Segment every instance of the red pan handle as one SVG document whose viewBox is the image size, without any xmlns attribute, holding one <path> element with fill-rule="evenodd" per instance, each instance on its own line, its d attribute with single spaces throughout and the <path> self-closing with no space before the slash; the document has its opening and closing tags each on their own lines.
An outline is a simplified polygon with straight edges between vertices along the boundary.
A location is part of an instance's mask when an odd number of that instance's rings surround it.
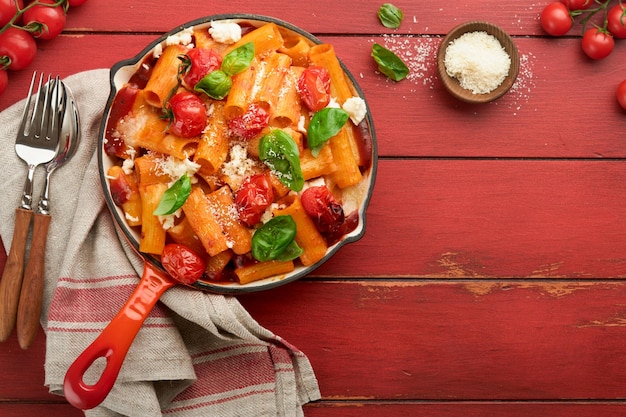
<svg viewBox="0 0 626 417">
<path fill-rule="evenodd" d="M 177 283 L 166 274 L 153 267 L 150 263 L 146 261 L 143 274 L 138 286 L 118 313 L 91 345 L 87 347 L 68 369 L 64 381 L 64 393 L 68 402 L 75 407 L 84 410 L 96 407 L 106 398 L 113 386 L 118 375 L 125 357 L 133 341 L 147 316 L 162 294 Z M 85 373 L 93 364 L 96 360 L 102 357 L 106 359 L 105 368 L 97 382 L 92 385 L 85 383 L 83 379 Z"/>
</svg>

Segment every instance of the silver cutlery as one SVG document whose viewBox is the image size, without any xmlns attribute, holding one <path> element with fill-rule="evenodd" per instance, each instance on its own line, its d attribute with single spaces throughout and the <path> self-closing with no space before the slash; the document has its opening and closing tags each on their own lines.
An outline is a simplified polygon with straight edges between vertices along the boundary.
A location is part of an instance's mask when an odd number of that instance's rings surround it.
<svg viewBox="0 0 626 417">
<path fill-rule="evenodd" d="M 37 73 L 34 72 L 31 82 L 16 140 L 15 153 L 28 165 L 28 171 L 24 186 L 20 206 L 16 209 L 14 233 L 0 284 L 0 341 L 5 341 L 10 335 L 15 325 L 19 298 L 23 280 L 24 265 L 26 242 L 33 213 L 32 204 L 33 180 L 36 168 L 53 160 L 57 153 L 60 130 L 60 97 L 60 81 L 58 77 L 52 80 L 49 75 L 45 84 L 42 72 L 37 85 Z M 31 110 L 31 103 L 36 83 L 38 92 Z"/>
<path fill-rule="evenodd" d="M 24 274 L 17 315 L 17 334 L 20 347 L 25 350 L 31 345 L 37 335 L 42 305 L 43 290 L 45 274 L 45 251 L 49 224 L 51 220 L 49 195 L 50 189 L 50 179 L 53 172 L 67 162 L 74 155 L 80 141 L 79 118 L 78 111 L 71 90 L 60 80 L 61 107 L 64 107 L 63 120 L 58 147 L 58 152 L 54 159 L 45 165 L 46 175 L 42 193 L 34 216 L 32 237 L 30 251 Z"/>
</svg>

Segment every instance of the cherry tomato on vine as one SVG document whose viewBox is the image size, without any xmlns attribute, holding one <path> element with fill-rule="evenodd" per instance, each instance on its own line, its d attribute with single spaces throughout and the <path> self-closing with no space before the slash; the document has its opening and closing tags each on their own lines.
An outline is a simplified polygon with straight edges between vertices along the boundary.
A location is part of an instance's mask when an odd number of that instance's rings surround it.
<svg viewBox="0 0 626 417">
<path fill-rule="evenodd" d="M 589 8 L 594 2 L 594 0 L 562 0 L 562 2 L 566 5 L 569 10 L 583 10 Z"/>
<path fill-rule="evenodd" d="M 57 2 L 54 0 L 39 0 L 43 5 L 37 5 L 25 11 L 23 17 L 23 24 L 34 29 L 32 33 L 35 38 L 45 40 L 49 40 L 54 38 L 60 34 L 65 26 L 66 22 L 66 15 L 62 6 L 57 6 L 53 7 L 44 5 L 46 4 L 51 5 Z"/>
<path fill-rule="evenodd" d="M 553 36 L 563 36 L 572 28 L 573 22 L 568 9 L 565 4 L 558 2 L 554 2 L 547 5 L 542 11 L 540 18 L 540 22 L 542 27 L 545 32 Z"/>
<path fill-rule="evenodd" d="M 26 67 L 32 62 L 36 55 L 37 47 L 35 39 L 27 32 L 21 29 L 10 27 L 0 34 L 0 63 L 6 56 L 10 61 L 7 68 L 11 70 L 20 70 Z"/>
<path fill-rule="evenodd" d="M 298 81 L 298 89 L 301 98 L 305 105 L 312 111 L 318 111 L 327 106 L 330 101 L 330 76 L 329 72 L 326 68 L 318 66 L 309 66 L 303 72 Z"/>
<path fill-rule="evenodd" d="M 617 98 L 618 102 L 623 109 L 626 110 L 626 80 L 623 80 L 618 86 L 616 93 Z"/>
<path fill-rule="evenodd" d="M 179 244 L 166 244 L 161 254 L 161 263 L 166 271 L 175 279 L 180 282 L 188 285 L 192 284 L 202 277 L 206 267 L 205 261 L 197 254 L 185 245 Z"/>
<path fill-rule="evenodd" d="M 211 72 L 220 68 L 222 61 L 222 56 L 212 49 L 202 48 L 193 48 L 186 54 L 189 60 L 189 68 L 184 78 L 185 83 L 191 88 L 192 88 L 205 76 Z"/>
<path fill-rule="evenodd" d="M 0 0 L 0 27 L 4 26 L 11 21 L 17 12 L 16 4 L 16 0 Z M 17 4 L 20 9 L 23 8 L 23 0 L 17 0 Z"/>
<path fill-rule="evenodd" d="M 3 70 L 0 70 L 0 95 L 6 90 L 8 83 L 8 75 L 7 71 Z"/>
<path fill-rule="evenodd" d="M 68 0 L 68 5 L 72 7 L 80 6 L 84 4 L 87 0 Z"/>
<path fill-rule="evenodd" d="M 612 35 L 616 38 L 626 38 L 626 7 L 619 4 L 617 4 L 608 11 L 607 18 L 607 28 Z"/>
<path fill-rule="evenodd" d="M 340 229 L 345 219 L 343 209 L 341 205 L 337 203 L 334 197 L 330 191 L 326 186 L 316 186 L 307 188 L 302 194 L 301 200 L 304 210 L 311 218 L 319 231 L 323 234 L 332 234 Z"/>
<path fill-rule="evenodd" d="M 231 132 L 237 136 L 246 139 L 250 139 L 258 135 L 269 123 L 270 116 L 268 112 L 257 104 L 251 104 L 245 113 L 230 120 L 228 126 Z"/>
<path fill-rule="evenodd" d="M 171 116 L 169 129 L 171 133 L 177 136 L 188 138 L 198 136 L 203 131 L 206 126 L 207 112 L 204 102 L 196 95 L 188 91 L 183 91 L 174 95 L 168 102 L 168 107 L 171 111 Z"/>
<path fill-rule="evenodd" d="M 238 211 L 240 220 L 251 227 L 257 224 L 260 220 L 263 214 L 273 201 L 274 197 L 274 192 L 268 174 L 257 174 L 246 178 L 235 196 L 235 201 Z"/>
<path fill-rule="evenodd" d="M 614 41 L 613 36 L 595 27 L 587 30 L 584 34 L 582 40 L 582 48 L 585 54 L 590 58 L 596 60 L 605 58 L 613 51 L 614 45 Z"/>
</svg>

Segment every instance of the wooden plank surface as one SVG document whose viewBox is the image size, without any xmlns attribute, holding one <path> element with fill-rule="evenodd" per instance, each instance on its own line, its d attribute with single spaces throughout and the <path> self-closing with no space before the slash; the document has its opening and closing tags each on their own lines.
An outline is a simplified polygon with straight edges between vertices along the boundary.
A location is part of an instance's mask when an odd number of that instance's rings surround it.
<svg viewBox="0 0 626 417">
<path fill-rule="evenodd" d="M 393 1 L 406 14 L 401 30 L 384 29 L 374 14 L 382 2 L 355 0 L 294 2 L 234 0 L 227 2 L 188 1 L 183 9 L 176 0 L 92 1 L 70 11 L 66 32 L 55 41 L 40 43 L 33 68 L 67 75 L 93 68 L 106 68 L 138 52 L 163 32 L 198 17 L 229 12 L 258 13 L 287 20 L 331 43 L 363 89 L 376 124 L 380 160 L 375 190 L 367 216 L 367 233 L 361 241 L 346 246 L 309 278 L 270 292 L 240 297 L 243 304 L 259 322 L 299 347 L 309 356 L 319 379 L 323 400 L 305 407 L 306 417 L 386 416 L 487 417 L 556 416 L 606 417 L 625 414 L 626 277 L 626 223 L 622 209 L 626 196 L 626 148 L 622 139 L 626 114 L 617 105 L 612 91 L 626 75 L 626 42 L 618 41 L 613 56 L 595 63 L 583 57 L 576 27 L 567 38 L 545 38 L 537 20 L 540 11 L 547 2 L 504 2 L 493 0 L 438 2 Z M 498 101 L 480 106 L 465 105 L 449 97 L 438 83 L 435 66 L 436 51 L 443 34 L 462 21 L 486 19 L 500 25 L 514 37 L 522 57 L 521 73 L 513 90 Z M 0 347 L 0 415 L 8 417 L 38 415 L 74 417 L 83 414 L 43 388 L 44 333 L 29 351 L 20 350 L 14 337 Z M 376 41 L 405 59 L 413 72 L 403 83 L 390 82 L 378 73 L 369 52 Z M 30 78 L 30 70 L 11 74 L 9 89 L 0 97 L 0 111 L 24 97 Z M 0 241 L 0 271 L 6 257 Z M 68 66 L 68 50 L 74 58 Z"/>
</svg>

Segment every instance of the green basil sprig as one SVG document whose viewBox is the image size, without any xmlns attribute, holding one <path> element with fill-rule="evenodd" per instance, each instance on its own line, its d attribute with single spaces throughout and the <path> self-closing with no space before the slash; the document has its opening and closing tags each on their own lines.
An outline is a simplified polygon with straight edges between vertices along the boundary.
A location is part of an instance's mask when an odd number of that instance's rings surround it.
<svg viewBox="0 0 626 417">
<path fill-rule="evenodd" d="M 340 108 L 331 108 L 322 109 L 314 114 L 307 129 L 307 143 L 312 152 L 313 156 L 317 156 L 323 146 L 329 139 L 338 134 L 349 118 L 349 113 Z"/>
<path fill-rule="evenodd" d="M 401 24 L 404 16 L 402 11 L 391 3 L 384 3 L 379 9 L 377 14 L 382 25 L 388 28 L 392 28 L 393 29 L 398 28 Z"/>
<path fill-rule="evenodd" d="M 194 86 L 194 91 L 203 92 L 213 99 L 221 100 L 228 95 L 232 86 L 232 76 L 240 73 L 244 71 L 250 66 L 254 56 L 254 42 L 249 42 L 233 50 L 226 55 L 223 60 L 220 69 L 213 71 L 205 76 Z"/>
<path fill-rule="evenodd" d="M 303 189 L 304 182 L 304 177 L 301 169 L 299 155 L 299 150 L 297 145 L 289 134 L 279 129 L 275 129 L 261 138 L 259 145 L 259 156 L 265 165 L 269 167 L 281 182 L 292 190 L 297 192 Z"/>
<path fill-rule="evenodd" d="M 252 254 L 254 258 L 260 261 L 276 260 L 281 261 L 286 261 L 294 259 L 298 257 L 303 253 L 303 249 L 295 242 L 295 238 L 297 229 L 296 224 L 292 217 L 288 215 L 282 215 L 275 217 L 256 230 L 252 238 Z"/>
<path fill-rule="evenodd" d="M 166 190 L 153 214 L 156 215 L 170 215 L 177 211 L 184 203 L 190 194 L 191 192 L 191 180 L 187 174 L 185 173 L 170 187 Z"/>
<path fill-rule="evenodd" d="M 394 81 L 400 81 L 408 75 L 409 71 L 408 67 L 406 65 L 396 54 L 380 45 L 375 43 L 372 47 L 372 56 L 378 65 L 379 71 Z"/>
</svg>

